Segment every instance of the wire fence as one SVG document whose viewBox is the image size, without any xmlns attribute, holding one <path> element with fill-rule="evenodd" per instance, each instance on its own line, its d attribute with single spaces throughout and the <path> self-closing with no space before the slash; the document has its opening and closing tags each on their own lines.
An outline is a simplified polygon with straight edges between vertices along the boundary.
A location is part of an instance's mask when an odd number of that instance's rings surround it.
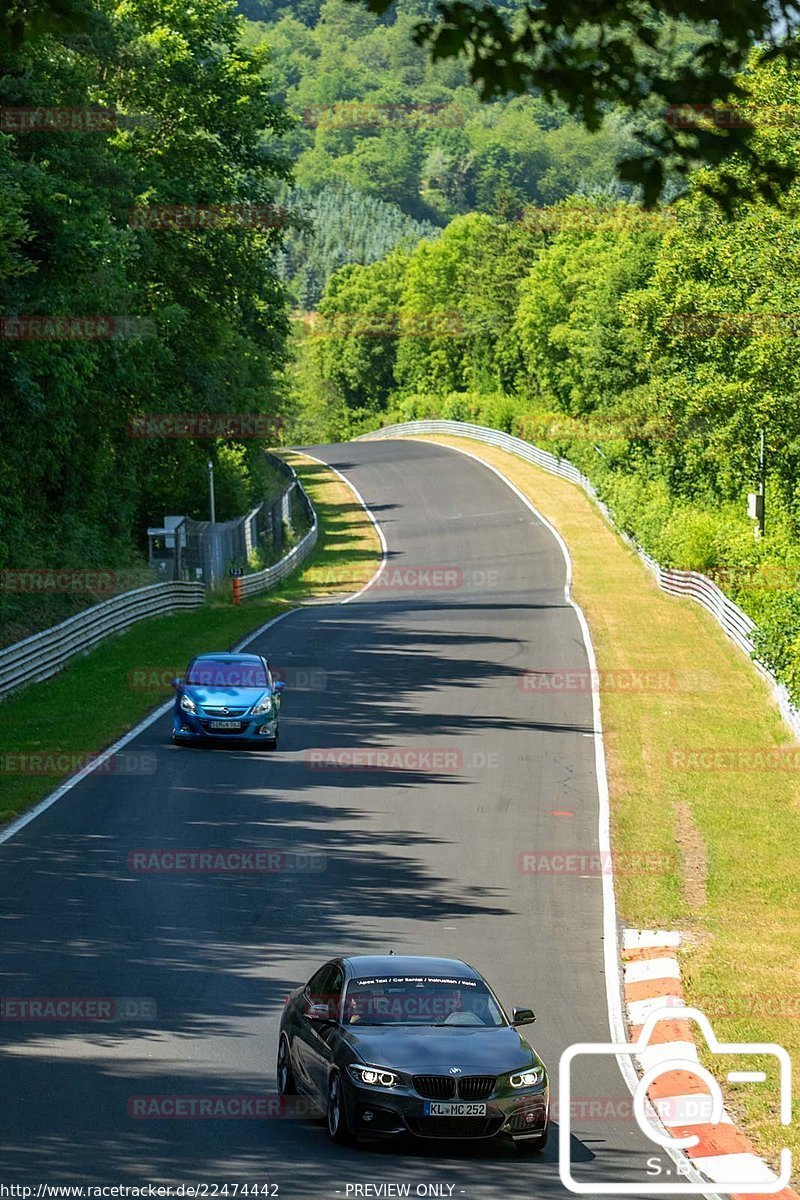
<svg viewBox="0 0 800 1200">
<path fill-rule="evenodd" d="M 757 657 L 753 640 L 756 625 L 722 590 L 715 582 L 700 573 L 663 567 L 624 532 L 618 529 L 608 508 L 599 497 L 593 484 L 573 464 L 513 435 L 478 425 L 449 420 L 420 420 L 386 426 L 363 435 L 357 440 L 370 440 L 414 434 L 448 434 L 468 438 L 503 449 L 577 485 L 595 501 L 606 520 L 636 552 L 653 574 L 660 588 L 671 595 L 688 597 L 700 604 L 710 613 L 731 640 L 746 654 L 769 683 L 783 718 L 796 738 L 800 739 L 800 711 L 791 702 L 787 689 Z"/>
<path fill-rule="evenodd" d="M 246 564 L 251 550 L 258 544 L 259 532 L 277 521 L 281 532 L 277 546 L 283 545 L 285 532 L 301 533 L 300 541 L 273 565 L 232 581 L 242 587 L 238 597 L 234 585 L 234 601 L 269 589 L 288 576 L 306 558 L 316 544 L 318 532 L 316 513 L 292 467 L 280 462 L 289 483 L 277 500 L 266 502 L 242 518 L 214 526 L 201 522 L 190 523 L 197 526 L 209 525 L 214 535 L 202 537 L 202 528 L 193 550 L 191 529 L 182 543 L 179 536 L 180 525 L 175 530 L 176 551 L 173 569 L 177 572 L 201 571 L 201 578 L 177 578 L 128 591 L 92 606 L 58 624 L 0 650 L 0 700 L 26 684 L 42 681 L 56 674 L 70 659 L 93 648 L 103 639 L 123 631 L 142 619 L 201 606 L 205 601 L 208 587 L 216 586 L 240 557 Z"/>
</svg>

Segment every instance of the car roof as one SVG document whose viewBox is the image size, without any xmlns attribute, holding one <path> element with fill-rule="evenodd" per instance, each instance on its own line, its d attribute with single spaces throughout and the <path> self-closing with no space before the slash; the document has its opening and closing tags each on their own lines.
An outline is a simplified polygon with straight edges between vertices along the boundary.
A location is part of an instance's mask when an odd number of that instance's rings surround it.
<svg viewBox="0 0 800 1200">
<path fill-rule="evenodd" d="M 387 955 L 371 955 L 347 956 L 343 961 L 353 976 L 379 976 L 383 975 L 402 976 L 426 975 L 436 977 L 443 976 L 451 978 L 482 979 L 481 975 L 472 967 L 461 960 L 427 956 Z"/>
</svg>

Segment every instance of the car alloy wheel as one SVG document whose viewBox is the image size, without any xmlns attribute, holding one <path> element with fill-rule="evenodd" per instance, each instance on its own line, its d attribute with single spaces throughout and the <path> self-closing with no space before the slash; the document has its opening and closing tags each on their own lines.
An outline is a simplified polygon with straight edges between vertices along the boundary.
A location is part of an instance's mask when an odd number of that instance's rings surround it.
<svg viewBox="0 0 800 1200">
<path fill-rule="evenodd" d="M 343 1094 L 341 1078 L 337 1070 L 331 1074 L 329 1082 L 327 1113 L 328 1130 L 331 1138 L 335 1143 L 346 1144 L 352 1140 L 348 1127 Z"/>
<path fill-rule="evenodd" d="M 277 1079 L 279 1095 L 284 1096 L 297 1094 L 291 1062 L 291 1054 L 287 1036 L 284 1032 L 280 1037 L 277 1060 Z"/>
</svg>

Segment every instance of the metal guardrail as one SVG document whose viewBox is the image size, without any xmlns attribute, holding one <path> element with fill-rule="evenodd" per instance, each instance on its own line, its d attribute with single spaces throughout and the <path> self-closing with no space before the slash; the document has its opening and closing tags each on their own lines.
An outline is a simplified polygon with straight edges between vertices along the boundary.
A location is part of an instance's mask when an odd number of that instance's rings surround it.
<svg viewBox="0 0 800 1200">
<path fill-rule="evenodd" d="M 173 581 L 135 589 L 94 605 L 55 626 L 33 635 L 0 651 L 0 699 L 24 684 L 45 680 L 55 674 L 70 658 L 91 648 L 108 636 L 126 629 L 141 619 L 200 606 L 205 600 L 205 585 L 195 582 Z"/>
<path fill-rule="evenodd" d="M 515 436 L 482 426 L 448 420 L 419 420 L 384 427 L 360 436 L 359 440 L 369 440 L 413 434 L 448 434 L 468 438 L 496 446 L 528 461 L 548 472 L 564 478 L 582 488 L 597 504 L 605 519 L 637 553 L 654 575 L 660 588 L 671 595 L 689 597 L 704 607 L 718 623 L 730 639 L 746 654 L 769 683 L 783 718 L 796 737 L 800 740 L 800 711 L 791 703 L 787 690 L 756 657 L 752 635 L 757 625 L 713 581 L 700 573 L 663 567 L 622 531 L 618 530 L 607 507 L 598 496 L 594 485 L 573 464 Z"/>
<path fill-rule="evenodd" d="M 315 546 L 318 538 L 318 524 L 316 512 L 295 471 L 289 464 L 283 463 L 284 468 L 289 472 L 292 481 L 282 497 L 286 518 L 288 519 L 292 492 L 296 489 L 301 499 L 311 523 L 310 528 L 300 541 L 278 562 L 262 570 L 233 579 L 233 604 L 239 604 L 243 599 L 270 589 L 289 575 L 308 557 Z"/>
<path fill-rule="evenodd" d="M 106 637 L 123 631 L 142 619 L 197 607 L 205 602 L 206 584 L 193 581 L 170 581 L 132 590 L 96 604 L 56 625 L 0 650 L 0 700 L 16 689 L 29 683 L 42 681 L 57 673 L 68 660 L 91 649 Z M 288 576 L 310 553 L 317 541 L 318 527 L 316 513 L 295 472 L 289 467 L 294 478 L 281 499 L 286 499 L 294 488 L 298 489 L 312 523 L 311 527 L 298 544 L 278 562 L 262 571 L 234 580 L 234 603 L 245 597 L 268 589 Z"/>
<path fill-rule="evenodd" d="M 294 548 L 277 563 L 259 572 L 255 572 L 233 580 L 233 604 L 239 604 L 243 599 L 270 589 L 289 575 L 308 557 L 316 544 L 318 537 L 318 527 L 315 513 L 311 528 Z"/>
</svg>

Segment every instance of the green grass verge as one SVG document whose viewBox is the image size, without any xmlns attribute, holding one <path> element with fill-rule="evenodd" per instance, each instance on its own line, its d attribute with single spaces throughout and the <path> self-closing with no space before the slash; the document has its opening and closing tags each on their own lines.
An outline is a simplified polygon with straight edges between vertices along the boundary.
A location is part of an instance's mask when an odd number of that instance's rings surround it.
<svg viewBox="0 0 800 1200">
<path fill-rule="evenodd" d="M 574 562 L 574 596 L 587 617 L 596 651 L 612 810 L 612 837 L 619 915 L 632 927 L 677 929 L 690 936 L 681 964 L 687 999 L 706 1013 L 723 1042 L 778 1042 L 800 1063 L 800 809 L 798 794 L 800 748 L 793 746 L 790 769 L 774 769 L 763 755 L 764 769 L 703 768 L 689 753 L 702 750 L 770 751 L 793 743 L 763 678 L 697 603 L 664 595 L 639 559 L 604 521 L 597 509 L 578 488 L 511 455 L 468 439 L 440 437 L 426 439 L 461 447 L 500 469 L 562 534 Z M 800 1104 L 796 1098 L 792 1128 L 779 1127 L 775 1089 L 749 1086 L 726 1090 L 726 1099 L 762 1153 L 775 1165 L 779 1148 L 785 1144 L 800 1156 Z M 643 687 L 620 691 L 612 685 L 622 672 L 647 670 L 668 681 L 663 690 Z"/>
<path fill-rule="evenodd" d="M 330 470 L 298 455 L 291 455 L 291 460 L 318 512 L 320 535 L 315 550 L 300 570 L 273 591 L 236 606 L 219 593 L 202 608 L 143 621 L 118 636 L 106 640 L 89 654 L 72 660 L 57 676 L 14 694 L 1 704 L 2 746 L 0 822 L 6 822 L 51 792 L 66 775 L 58 770 L 39 775 L 22 769 L 21 755 L 92 754 L 110 744 L 172 694 L 167 680 L 182 671 L 192 655 L 203 650 L 228 648 L 277 614 L 310 598 L 353 591 L 371 576 L 379 560 L 380 546 L 372 523 L 349 489 Z"/>
</svg>

